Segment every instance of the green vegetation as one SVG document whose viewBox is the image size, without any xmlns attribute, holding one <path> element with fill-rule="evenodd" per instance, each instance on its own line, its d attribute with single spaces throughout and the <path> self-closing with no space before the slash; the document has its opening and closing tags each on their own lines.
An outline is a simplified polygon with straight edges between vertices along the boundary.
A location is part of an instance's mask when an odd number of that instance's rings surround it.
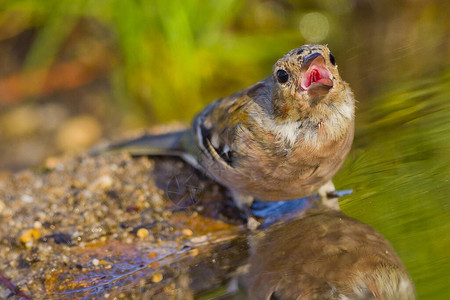
<svg viewBox="0 0 450 300">
<path fill-rule="evenodd" d="M 437 57 L 446 55 L 442 48 L 449 25 L 445 10 L 439 7 L 441 1 L 426 1 L 422 3 L 393 3 L 382 1 L 368 4 L 348 0 L 330 1 L 250 1 L 222 0 L 124 1 L 118 0 L 90 1 L 84 0 L 68 1 L 5 0 L 0 5 L 0 41 L 26 31 L 36 31 L 31 48 L 26 57 L 25 70 L 43 66 L 48 67 L 52 62 L 72 58 L 82 61 L 94 56 L 99 47 L 102 58 L 109 57 L 112 63 L 110 78 L 114 88 L 114 99 L 124 108 L 138 115 L 149 124 L 174 119 L 188 120 L 208 102 L 244 87 L 269 75 L 273 62 L 289 50 L 308 42 L 329 43 L 346 78 L 357 92 L 362 103 L 363 97 L 372 94 L 383 80 L 395 75 L 396 79 L 415 76 L 414 72 L 424 72 L 435 69 Z M 417 60 L 415 56 L 428 57 L 426 64 Z M 398 75 L 395 71 L 406 66 L 408 71 Z M 371 83 L 368 87 L 362 79 Z"/>
</svg>

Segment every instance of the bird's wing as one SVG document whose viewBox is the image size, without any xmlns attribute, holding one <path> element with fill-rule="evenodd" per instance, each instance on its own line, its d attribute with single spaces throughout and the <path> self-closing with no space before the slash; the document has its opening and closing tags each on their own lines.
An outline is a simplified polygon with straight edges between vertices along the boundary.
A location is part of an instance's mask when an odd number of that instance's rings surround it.
<svg viewBox="0 0 450 300">
<path fill-rule="evenodd" d="M 264 97 L 268 99 L 267 92 L 270 88 L 266 81 L 262 81 L 246 89 L 240 91 L 228 97 L 219 99 L 208 106 L 200 113 L 195 118 L 193 124 L 193 131 L 200 149 L 209 159 L 231 166 L 233 165 L 236 155 L 240 155 L 240 149 L 251 134 L 252 129 L 255 125 L 253 113 L 264 113 L 261 103 L 258 103 L 257 98 Z"/>
</svg>

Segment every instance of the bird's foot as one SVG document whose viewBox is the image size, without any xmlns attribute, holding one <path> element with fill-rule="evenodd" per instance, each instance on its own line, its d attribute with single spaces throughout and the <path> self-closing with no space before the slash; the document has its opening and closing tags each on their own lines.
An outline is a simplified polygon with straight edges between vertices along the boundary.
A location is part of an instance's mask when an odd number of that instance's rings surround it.
<svg viewBox="0 0 450 300">
<path fill-rule="evenodd" d="M 255 200 L 250 208 L 253 216 L 264 219 L 262 223 L 262 227 L 268 226 L 288 216 L 296 215 L 300 212 L 305 210 L 311 207 L 311 203 L 309 197 L 304 198 L 286 201 L 268 202 L 264 202 L 257 200 Z"/>
<path fill-rule="evenodd" d="M 298 199 L 285 201 L 267 202 L 263 202 L 256 199 L 251 206 L 252 215 L 262 218 L 272 217 L 276 216 L 283 215 L 305 209 L 308 203 L 308 198 L 302 198 Z"/>
<path fill-rule="evenodd" d="M 338 199 L 340 197 L 351 194 L 353 190 L 350 190 L 336 191 L 334 185 L 331 180 L 319 188 L 318 193 L 321 198 L 320 203 L 323 206 L 332 209 L 336 210 L 340 210 Z"/>
<path fill-rule="evenodd" d="M 244 215 L 243 217 L 247 220 L 247 228 L 252 231 L 256 230 L 260 225 L 261 223 L 256 219 L 251 210 L 251 206 L 254 200 L 252 196 L 240 193 L 236 191 L 232 190 L 231 191 L 233 200 L 236 205 L 239 209 L 241 211 L 245 214 Z"/>
</svg>

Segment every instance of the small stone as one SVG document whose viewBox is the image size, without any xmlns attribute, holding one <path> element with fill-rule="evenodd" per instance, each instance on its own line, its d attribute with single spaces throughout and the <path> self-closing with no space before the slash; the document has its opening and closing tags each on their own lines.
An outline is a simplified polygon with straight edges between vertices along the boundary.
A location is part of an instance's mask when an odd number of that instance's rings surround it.
<svg viewBox="0 0 450 300">
<path fill-rule="evenodd" d="M 202 236 L 194 237 L 189 240 L 193 243 L 202 243 L 208 240 L 208 237 L 205 235 Z"/>
<path fill-rule="evenodd" d="M 145 228 L 140 228 L 139 231 L 138 229 L 136 234 L 137 236 L 138 237 L 142 239 L 143 239 L 149 235 L 149 231 Z"/>
<path fill-rule="evenodd" d="M 35 200 L 34 199 L 32 196 L 28 195 L 22 195 L 21 197 L 21 201 L 25 202 L 26 203 L 31 203 Z"/>
<path fill-rule="evenodd" d="M 154 273 L 152 276 L 151 281 L 152 279 L 152 282 L 156 283 L 162 281 L 163 277 L 164 276 L 160 273 Z"/>
<path fill-rule="evenodd" d="M 33 224 L 33 228 L 38 230 L 42 228 L 42 223 L 38 221 L 35 221 Z"/>
<path fill-rule="evenodd" d="M 193 249 L 188 252 L 192 257 L 193 255 L 193 257 L 198 255 L 199 254 L 199 250 L 196 248 Z"/>
<path fill-rule="evenodd" d="M 249 230 L 254 231 L 260 226 L 260 222 L 258 222 L 255 218 L 251 217 L 249 217 L 247 222 L 247 226 Z"/>
<path fill-rule="evenodd" d="M 58 165 L 59 163 L 60 165 L 60 159 L 59 159 L 56 157 L 48 157 L 45 161 L 44 166 L 45 164 L 45 168 L 50 169 L 48 170 L 56 169 Z"/>
<path fill-rule="evenodd" d="M 105 190 L 109 189 L 113 184 L 114 182 L 110 175 L 103 175 L 98 178 L 89 186 L 89 190 L 93 191 L 98 189 Z"/>
<path fill-rule="evenodd" d="M 20 237 L 20 242 L 25 245 L 26 248 L 28 249 L 32 247 L 33 242 L 39 239 L 40 237 L 40 232 L 36 229 L 28 229 L 23 232 Z"/>
<path fill-rule="evenodd" d="M 182 234 L 186 236 L 191 236 L 193 235 L 193 231 L 187 228 L 183 229 L 182 230 Z"/>
<path fill-rule="evenodd" d="M 92 261 L 92 263 L 94 266 L 98 266 L 100 262 L 98 259 L 94 258 Z"/>
<path fill-rule="evenodd" d="M 172 212 L 170 211 L 163 211 L 162 213 L 162 217 L 166 219 L 170 218 L 172 216 Z"/>
</svg>

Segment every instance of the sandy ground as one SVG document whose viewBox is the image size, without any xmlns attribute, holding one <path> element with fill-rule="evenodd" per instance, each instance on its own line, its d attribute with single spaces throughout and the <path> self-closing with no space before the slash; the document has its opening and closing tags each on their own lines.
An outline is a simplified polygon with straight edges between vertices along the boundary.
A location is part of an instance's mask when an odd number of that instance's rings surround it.
<svg viewBox="0 0 450 300">
<path fill-rule="evenodd" d="M 92 298 L 128 297 L 132 294 L 149 296 L 157 294 L 162 297 L 182 291 L 181 287 L 188 284 L 174 283 L 184 279 L 180 276 L 186 268 L 214 254 L 213 248 L 230 242 L 245 230 L 244 222 L 226 195 L 226 191 L 177 159 L 158 159 L 154 161 L 144 157 L 134 159 L 124 154 L 95 157 L 86 156 L 47 160 L 46 166 L 35 172 L 25 171 L 9 176 L 3 176 L 0 182 L 0 219 L 1 225 L 0 271 L 24 292 L 34 298 Z M 229 272 L 239 264 L 223 262 L 200 268 L 196 271 L 202 279 L 198 285 L 190 285 L 190 293 L 222 284 Z M 12 293 L 0 284 L 0 298 L 6 298 Z M 144 289 L 132 288 L 146 281 L 153 282 Z M 239 256 L 245 258 L 245 251 Z"/>
</svg>

